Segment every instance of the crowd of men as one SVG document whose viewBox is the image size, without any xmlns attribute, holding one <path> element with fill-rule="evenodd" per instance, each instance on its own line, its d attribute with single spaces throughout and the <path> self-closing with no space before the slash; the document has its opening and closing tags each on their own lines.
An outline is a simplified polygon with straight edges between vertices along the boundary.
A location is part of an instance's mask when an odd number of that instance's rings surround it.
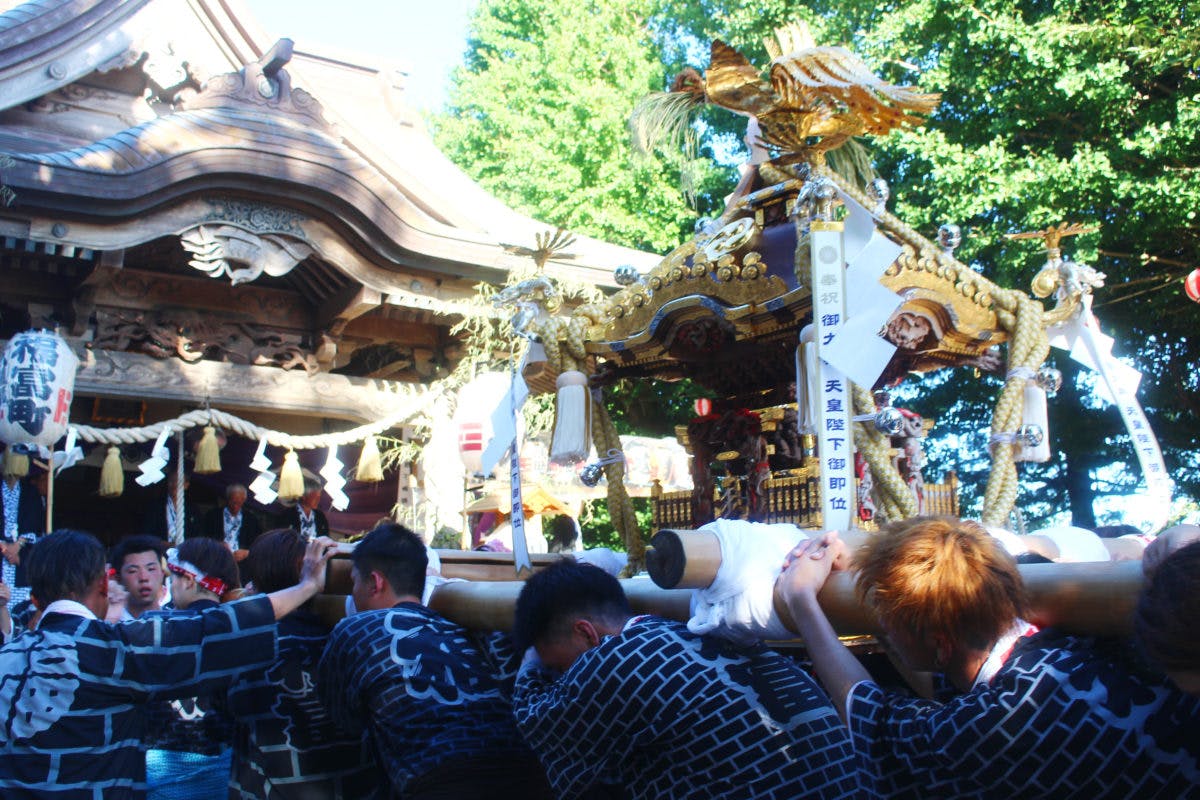
<svg viewBox="0 0 1200 800">
<path fill-rule="evenodd" d="M 61 529 L 21 554 L 32 600 L 29 613 L 15 616 L 0 649 L 0 796 L 7 798 L 513 798 L 1200 798 L 1200 528 L 1175 528 L 1150 545 L 1131 639 L 1079 637 L 1031 626 L 1020 573 L 1012 556 L 977 523 L 940 516 L 891 524 L 852 554 L 834 532 L 803 542 L 780 568 L 776 589 L 812 666 L 763 645 L 692 633 L 683 623 L 632 613 L 621 583 L 602 570 L 566 557 L 528 579 L 516 603 L 512 634 L 468 631 L 424 605 L 430 553 L 419 536 L 396 524 L 382 524 L 357 543 L 351 555 L 352 595 L 345 618 L 331 628 L 313 606 L 335 546 L 300 509 L 294 527 L 250 532 L 236 489 L 199 534 L 169 551 L 157 536 L 129 536 L 107 552 L 91 534 Z M 854 570 L 861 598 L 879 620 L 881 641 L 912 688 L 870 673 L 838 638 L 816 597 L 837 570 Z"/>
</svg>

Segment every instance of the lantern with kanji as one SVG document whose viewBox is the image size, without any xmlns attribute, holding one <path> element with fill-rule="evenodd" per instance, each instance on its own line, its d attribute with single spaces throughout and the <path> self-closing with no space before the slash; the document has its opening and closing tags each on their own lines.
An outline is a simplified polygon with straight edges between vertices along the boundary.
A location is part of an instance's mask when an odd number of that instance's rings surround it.
<svg viewBox="0 0 1200 800">
<path fill-rule="evenodd" d="M 33 444 L 50 447 L 66 433 L 78 359 L 64 340 L 56 334 L 48 331 L 28 331 L 16 335 L 10 341 L 0 362 L 0 439 L 7 443 Z"/>
</svg>

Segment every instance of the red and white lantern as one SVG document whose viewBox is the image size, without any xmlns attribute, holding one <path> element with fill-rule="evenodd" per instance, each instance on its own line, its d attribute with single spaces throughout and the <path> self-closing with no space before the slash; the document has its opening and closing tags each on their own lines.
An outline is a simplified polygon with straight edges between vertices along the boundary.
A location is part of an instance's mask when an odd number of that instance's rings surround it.
<svg viewBox="0 0 1200 800">
<path fill-rule="evenodd" d="M 505 396 L 511 379 L 509 375 L 502 373 L 484 373 L 475 378 L 458 392 L 456 408 L 452 420 L 457 435 L 459 454 L 463 464 L 469 474 L 475 474 L 481 471 L 483 451 L 493 435 L 491 415 L 501 397 Z"/>
<path fill-rule="evenodd" d="M 1200 303 L 1200 268 L 1196 268 L 1185 278 L 1184 285 L 1185 291 L 1187 295 L 1192 301 Z"/>
</svg>

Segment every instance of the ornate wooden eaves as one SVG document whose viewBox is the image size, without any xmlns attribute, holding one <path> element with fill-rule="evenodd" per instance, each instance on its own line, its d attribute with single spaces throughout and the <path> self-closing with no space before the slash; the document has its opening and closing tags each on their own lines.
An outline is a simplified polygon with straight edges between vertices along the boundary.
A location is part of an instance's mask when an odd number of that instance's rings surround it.
<svg viewBox="0 0 1200 800">
<path fill-rule="evenodd" d="M 607 322 L 589 329 L 589 351 L 607 360 L 601 372 L 611 377 L 653 375 L 668 378 L 690 377 L 726 395 L 777 387 L 795 379 L 791 356 L 801 328 L 811 320 L 810 292 L 794 274 L 796 237 L 792 223 L 777 210 L 789 207 L 797 192 L 779 186 L 755 194 L 777 207 L 773 217 L 752 205 L 723 220 L 726 224 L 716 233 L 703 233 L 678 248 L 639 282 L 621 290 L 606 304 Z M 877 217 L 877 227 L 904 248 L 880 281 L 905 300 L 882 331 L 899 348 L 881 380 L 886 383 L 908 373 L 969 364 L 994 368 L 992 348 L 1008 338 L 992 301 L 993 284 L 887 212 Z M 864 206 L 871 203 L 843 184 L 843 189 Z M 714 253 L 713 242 L 722 242 Z"/>
<path fill-rule="evenodd" d="M 324 373 L 309 376 L 302 370 L 288 371 L 266 366 L 256 366 L 207 361 L 185 364 L 176 359 L 162 360 L 148 355 L 100 350 L 81 350 L 84 355 L 75 381 L 75 393 L 79 395 L 173 401 L 192 406 L 200 399 L 207 399 L 213 406 L 229 410 L 261 411 L 265 404 L 275 411 L 324 418 L 338 418 L 362 422 L 377 420 L 395 411 L 403 396 L 392 382 Z"/>
<path fill-rule="evenodd" d="M 0 19 L 0 107 L 8 108 L 40 97 L 94 71 L 126 50 L 130 44 L 130 36 L 121 27 L 150 1 L 148 0 L 31 0 L 5 13 Z"/>
</svg>

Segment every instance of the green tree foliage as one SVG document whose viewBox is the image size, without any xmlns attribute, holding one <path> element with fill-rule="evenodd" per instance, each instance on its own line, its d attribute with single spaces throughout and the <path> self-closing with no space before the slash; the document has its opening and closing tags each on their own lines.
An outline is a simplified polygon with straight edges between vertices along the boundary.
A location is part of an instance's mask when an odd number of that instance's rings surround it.
<svg viewBox="0 0 1200 800">
<path fill-rule="evenodd" d="M 613 525 L 608 509 L 608 501 L 603 498 L 585 502 L 582 515 L 579 520 L 582 545 L 585 549 L 600 547 L 605 547 L 615 551 L 625 552 L 625 544 Z M 636 497 L 632 500 L 639 527 L 642 531 L 651 531 L 652 513 L 650 506 L 650 499 L 645 497 Z"/>
<path fill-rule="evenodd" d="M 434 138 L 446 154 L 499 199 L 542 221 L 617 243 L 664 253 L 675 247 L 692 226 L 697 212 L 688 208 L 681 193 L 679 168 L 634 154 L 626 122 L 631 109 L 647 92 L 664 90 L 666 77 L 645 22 L 649 0 L 591 0 L 577 4 L 552 0 L 481 0 L 472 21 L 465 64 L 456 71 L 446 114 L 434 120 Z M 696 188 L 702 208 L 715 204 L 706 187 L 722 178 L 707 158 Z"/>
</svg>

